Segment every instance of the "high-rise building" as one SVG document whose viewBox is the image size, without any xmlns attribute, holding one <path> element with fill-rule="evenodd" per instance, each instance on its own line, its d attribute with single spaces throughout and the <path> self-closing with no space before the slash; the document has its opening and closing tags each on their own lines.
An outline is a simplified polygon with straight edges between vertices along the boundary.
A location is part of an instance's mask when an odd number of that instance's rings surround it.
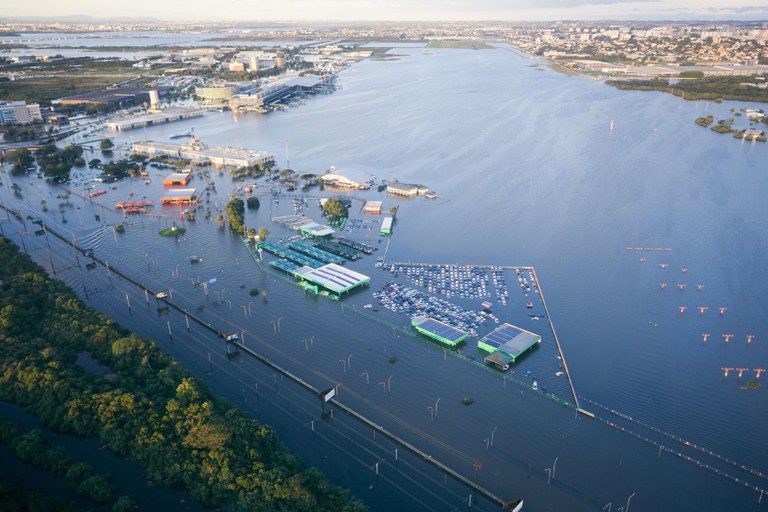
<svg viewBox="0 0 768 512">
<path fill-rule="evenodd" d="M 39 104 L 32 104 L 28 105 L 23 101 L 0 101 L 0 123 L 25 124 L 30 124 L 34 122 L 43 120 Z"/>
</svg>

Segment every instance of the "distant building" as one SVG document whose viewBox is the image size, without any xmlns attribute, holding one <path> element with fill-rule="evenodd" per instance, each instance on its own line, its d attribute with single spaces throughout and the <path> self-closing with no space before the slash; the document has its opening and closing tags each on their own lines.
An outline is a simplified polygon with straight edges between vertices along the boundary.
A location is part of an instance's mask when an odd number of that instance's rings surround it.
<svg viewBox="0 0 768 512">
<path fill-rule="evenodd" d="M 373 214 L 377 215 L 382 213 L 382 201 L 366 201 L 363 207 L 363 212 L 367 214 Z"/>
<path fill-rule="evenodd" d="M 165 177 L 163 183 L 164 187 L 186 187 L 192 175 L 188 173 L 173 173 Z"/>
<path fill-rule="evenodd" d="M 387 193 L 398 196 L 407 197 L 413 197 L 427 193 L 429 189 L 422 185 L 416 185 L 397 182 L 392 182 L 387 185 Z"/>
<path fill-rule="evenodd" d="M 211 104 L 223 104 L 238 92 L 237 86 L 233 85 L 215 85 L 211 86 L 199 86 L 195 88 L 195 94 L 200 102 Z"/>
<path fill-rule="evenodd" d="M 0 101 L 0 123 L 23 124 L 30 124 L 36 121 L 44 121 L 40 109 L 39 104 L 31 104 L 27 105 L 24 101 Z"/>
<path fill-rule="evenodd" d="M 73 105 L 101 105 L 113 109 L 117 109 L 150 102 L 149 90 L 144 89 L 123 87 L 65 97 L 60 100 L 60 104 L 64 106 Z"/>
<path fill-rule="evenodd" d="M 161 202 L 164 204 L 194 204 L 198 198 L 197 190 L 193 188 L 187 189 L 168 189 L 161 198 Z"/>
<path fill-rule="evenodd" d="M 393 217 L 385 217 L 382 222 L 380 230 L 380 236 L 387 236 L 391 235 L 393 222 Z"/>
<path fill-rule="evenodd" d="M 194 137 L 188 144 L 179 145 L 147 141 L 132 144 L 131 150 L 135 153 L 152 157 L 157 156 L 169 156 L 175 158 L 189 159 L 193 164 L 211 164 L 219 166 L 230 166 L 243 167 L 274 163 L 275 157 L 270 153 L 226 146 L 209 147 Z"/>
<path fill-rule="evenodd" d="M 333 169 L 321 176 L 317 180 L 325 185 L 341 188 L 346 188 L 363 190 L 370 188 L 372 177 L 368 175 L 364 175 L 349 177 L 336 171 L 335 169 Z"/>
</svg>

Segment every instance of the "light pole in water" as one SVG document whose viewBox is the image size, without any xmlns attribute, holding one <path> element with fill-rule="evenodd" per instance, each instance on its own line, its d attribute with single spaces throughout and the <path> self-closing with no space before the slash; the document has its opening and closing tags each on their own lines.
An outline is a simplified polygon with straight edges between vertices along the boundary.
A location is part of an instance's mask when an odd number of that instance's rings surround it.
<svg viewBox="0 0 768 512">
<path fill-rule="evenodd" d="M 630 501 L 632 498 L 636 493 L 634 491 L 628 498 L 624 512 L 629 512 L 629 509 Z"/>
</svg>

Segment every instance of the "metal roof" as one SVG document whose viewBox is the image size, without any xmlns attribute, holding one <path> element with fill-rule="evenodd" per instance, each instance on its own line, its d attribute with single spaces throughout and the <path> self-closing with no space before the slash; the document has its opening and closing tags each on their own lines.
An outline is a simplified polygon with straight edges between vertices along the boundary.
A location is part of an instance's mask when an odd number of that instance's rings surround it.
<svg viewBox="0 0 768 512">
<path fill-rule="evenodd" d="M 413 324 L 439 337 L 453 342 L 457 342 L 466 337 L 467 333 L 461 330 L 439 321 L 429 317 L 423 316 L 417 316 L 412 319 Z"/>
<path fill-rule="evenodd" d="M 507 323 L 505 323 L 478 341 L 515 358 L 536 343 L 542 338 L 538 335 Z"/>
<path fill-rule="evenodd" d="M 164 192 L 163 197 L 167 197 L 176 198 L 192 196 L 196 194 L 196 188 L 185 188 L 181 189 L 177 188 L 178 189 L 169 189 Z"/>
<path fill-rule="evenodd" d="M 315 269 L 306 266 L 295 270 L 295 273 L 305 279 L 321 286 L 335 293 L 340 294 L 362 285 L 370 283 L 370 277 L 364 275 L 342 266 L 331 263 Z"/>
</svg>

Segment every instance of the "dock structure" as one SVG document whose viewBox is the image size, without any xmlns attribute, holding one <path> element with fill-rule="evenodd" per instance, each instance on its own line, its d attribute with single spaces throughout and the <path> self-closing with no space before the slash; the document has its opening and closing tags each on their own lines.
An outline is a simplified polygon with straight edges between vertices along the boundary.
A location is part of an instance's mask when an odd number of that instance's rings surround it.
<svg viewBox="0 0 768 512">
<path fill-rule="evenodd" d="M 450 347 L 455 347 L 464 341 L 468 335 L 468 332 L 463 331 L 433 318 L 425 316 L 414 316 L 411 323 L 417 331 L 434 340 Z"/>
<path fill-rule="evenodd" d="M 195 108 L 191 108 L 182 107 L 178 108 L 170 108 L 152 112 L 144 115 L 126 117 L 118 120 L 107 122 L 108 129 L 115 131 L 121 131 L 140 128 L 200 117 L 204 115 L 206 111 Z"/>
<path fill-rule="evenodd" d="M 490 354 L 484 358 L 484 362 L 492 364 L 501 370 L 506 370 L 524 353 L 541 342 L 541 336 L 508 323 L 505 323 L 484 337 L 478 340 L 478 348 Z"/>
<path fill-rule="evenodd" d="M 566 377 L 571 390 L 573 400 L 577 411 L 586 416 L 594 418 L 594 414 L 581 408 L 575 388 L 572 381 L 564 353 L 555 330 L 553 321 L 547 306 L 543 291 L 534 267 L 528 267 L 536 283 L 536 289 L 537 289 L 548 320 L 549 325 L 555 341 L 558 350 Z"/>
</svg>

